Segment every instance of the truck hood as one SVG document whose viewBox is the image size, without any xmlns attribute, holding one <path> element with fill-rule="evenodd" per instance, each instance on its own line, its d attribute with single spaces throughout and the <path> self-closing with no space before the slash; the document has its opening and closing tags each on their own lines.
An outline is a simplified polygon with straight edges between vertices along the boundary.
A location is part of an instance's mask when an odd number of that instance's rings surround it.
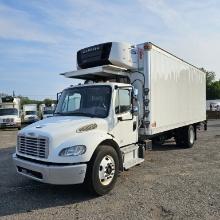
<svg viewBox="0 0 220 220">
<path fill-rule="evenodd" d="M 104 120 L 106 119 L 75 116 L 55 116 L 53 117 L 47 118 L 34 123 L 26 127 L 20 131 L 23 135 L 24 134 L 28 135 L 29 133 L 33 133 L 36 135 L 45 135 L 52 138 L 53 139 L 60 139 L 62 137 L 65 139 L 71 137 L 78 132 L 75 131 L 80 128 L 87 125 L 95 124 L 97 125 L 96 129 L 100 129 L 107 132 L 108 128 L 108 124 L 106 120 Z"/>
</svg>

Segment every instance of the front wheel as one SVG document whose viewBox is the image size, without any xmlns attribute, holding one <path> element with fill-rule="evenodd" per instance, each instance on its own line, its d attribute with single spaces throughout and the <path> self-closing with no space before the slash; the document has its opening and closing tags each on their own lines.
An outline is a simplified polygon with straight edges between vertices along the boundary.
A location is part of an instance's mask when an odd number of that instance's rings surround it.
<svg viewBox="0 0 220 220">
<path fill-rule="evenodd" d="M 96 194 L 98 195 L 102 195 L 106 194 L 110 191 L 111 191 L 115 184 L 119 171 L 119 161 L 117 153 L 113 147 L 105 145 L 101 145 L 97 150 L 93 156 L 89 164 L 87 172 L 87 177 L 86 182 L 88 187 L 91 192 Z"/>
</svg>

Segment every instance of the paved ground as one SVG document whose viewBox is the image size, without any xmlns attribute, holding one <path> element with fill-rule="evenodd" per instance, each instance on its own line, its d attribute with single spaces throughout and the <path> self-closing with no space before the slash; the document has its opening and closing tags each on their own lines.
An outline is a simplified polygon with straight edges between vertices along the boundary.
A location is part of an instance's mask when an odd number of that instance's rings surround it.
<svg viewBox="0 0 220 220">
<path fill-rule="evenodd" d="M 168 142 L 163 147 L 154 146 L 153 151 L 146 153 L 146 161 L 139 166 L 133 168 L 128 171 L 121 174 L 113 191 L 108 195 L 101 197 L 93 197 L 86 192 L 82 186 L 53 186 L 36 182 L 17 175 L 12 163 L 11 156 L 14 150 L 17 130 L 8 130 L 0 131 L 0 219 L 90 219 L 103 219 L 107 220 L 114 219 L 200 219 L 220 220 L 220 120 L 216 121 L 209 121 L 208 132 L 201 131 L 198 136 L 198 140 L 192 149 L 185 149 L 177 148 L 172 141 Z"/>
</svg>

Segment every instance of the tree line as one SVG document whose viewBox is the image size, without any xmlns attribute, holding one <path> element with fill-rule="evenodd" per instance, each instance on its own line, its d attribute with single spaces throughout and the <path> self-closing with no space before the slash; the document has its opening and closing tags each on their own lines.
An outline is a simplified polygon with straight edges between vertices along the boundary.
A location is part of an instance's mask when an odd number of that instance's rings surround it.
<svg viewBox="0 0 220 220">
<path fill-rule="evenodd" d="M 52 104 L 56 104 L 56 100 L 51 100 L 53 99 L 46 98 L 43 100 L 42 101 L 30 99 L 28 97 L 18 96 L 20 98 L 21 102 L 21 106 L 25 105 L 26 104 L 37 104 L 39 108 L 40 103 L 41 104 L 45 104 L 47 106 L 51 106 Z"/>
<path fill-rule="evenodd" d="M 211 100 L 220 99 L 220 79 L 218 80 L 216 80 L 216 76 L 215 72 L 211 71 L 208 71 L 203 68 L 200 69 L 206 73 L 206 98 L 207 100 Z"/>
</svg>

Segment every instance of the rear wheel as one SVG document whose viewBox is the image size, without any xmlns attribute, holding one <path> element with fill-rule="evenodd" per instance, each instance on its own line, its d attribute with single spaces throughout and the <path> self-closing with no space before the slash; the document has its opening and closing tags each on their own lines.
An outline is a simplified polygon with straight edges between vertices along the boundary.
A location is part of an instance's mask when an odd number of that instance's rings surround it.
<svg viewBox="0 0 220 220">
<path fill-rule="evenodd" d="M 192 147 L 195 142 L 195 130 L 193 126 L 191 125 L 180 129 L 176 132 L 175 140 L 177 145 L 183 147 L 188 148 Z"/>
<path fill-rule="evenodd" d="M 195 141 L 195 131 L 193 126 L 191 125 L 190 125 L 187 130 L 186 135 L 185 142 L 185 146 L 189 148 L 193 146 Z"/>
<path fill-rule="evenodd" d="M 105 145 L 101 146 L 100 146 L 93 156 L 88 167 L 87 173 L 87 177 L 86 182 L 88 187 L 91 192 L 96 194 L 97 195 L 103 195 L 108 193 L 114 187 L 119 171 L 119 161 L 117 153 L 113 147 Z"/>
</svg>

